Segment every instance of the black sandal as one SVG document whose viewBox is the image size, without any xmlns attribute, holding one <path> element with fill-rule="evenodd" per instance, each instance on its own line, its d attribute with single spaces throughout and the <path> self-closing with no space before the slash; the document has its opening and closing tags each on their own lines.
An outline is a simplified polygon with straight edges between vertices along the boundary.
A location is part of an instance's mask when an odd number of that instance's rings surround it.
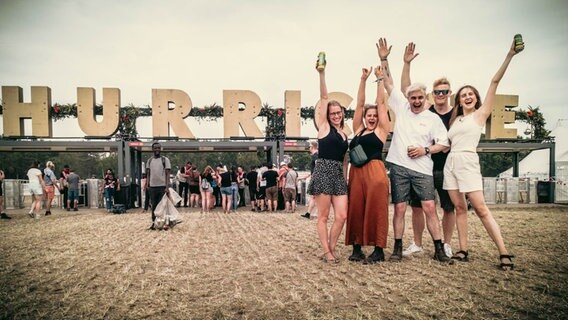
<svg viewBox="0 0 568 320">
<path fill-rule="evenodd" d="M 512 258 L 516 257 L 513 255 L 500 255 L 499 258 L 501 261 L 500 265 L 498 266 L 504 271 L 513 270 L 514 268 L 514 264 L 512 261 Z M 510 263 L 506 263 L 502 262 L 502 259 L 508 259 L 511 261 Z"/>
<path fill-rule="evenodd" d="M 465 251 L 461 250 L 455 253 L 451 258 L 451 259 L 456 260 L 462 262 L 467 262 L 469 261 L 468 256 L 468 251 Z"/>
</svg>

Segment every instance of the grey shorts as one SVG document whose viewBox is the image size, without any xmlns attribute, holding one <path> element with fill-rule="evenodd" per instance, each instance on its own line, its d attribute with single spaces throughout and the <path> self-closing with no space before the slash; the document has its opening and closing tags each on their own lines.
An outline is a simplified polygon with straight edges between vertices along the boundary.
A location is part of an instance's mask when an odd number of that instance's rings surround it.
<svg viewBox="0 0 568 320">
<path fill-rule="evenodd" d="M 390 175 L 392 202 L 395 203 L 406 202 L 410 200 L 411 189 L 413 190 L 419 200 L 423 201 L 435 199 L 435 195 L 434 180 L 432 175 L 428 175 L 391 163 L 390 166 Z"/>
<path fill-rule="evenodd" d="M 434 171 L 433 174 L 434 182 L 434 186 L 438 194 L 440 201 L 440 206 L 443 210 L 448 211 L 454 211 L 454 206 L 449 195 L 448 191 L 443 189 L 443 185 L 444 177 L 443 171 Z M 421 201 L 417 197 L 413 189 L 412 191 L 411 189 L 410 206 L 420 208 L 421 206 Z"/>
</svg>

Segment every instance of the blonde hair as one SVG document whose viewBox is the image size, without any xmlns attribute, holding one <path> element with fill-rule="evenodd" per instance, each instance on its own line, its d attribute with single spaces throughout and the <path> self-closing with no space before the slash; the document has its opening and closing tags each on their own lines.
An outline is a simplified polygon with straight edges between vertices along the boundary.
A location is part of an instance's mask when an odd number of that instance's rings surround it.
<svg viewBox="0 0 568 320">
<path fill-rule="evenodd" d="M 405 93 L 407 97 L 408 97 L 410 93 L 418 91 L 422 91 L 425 95 L 426 93 L 426 86 L 423 84 L 419 83 L 416 83 L 412 84 L 407 88 Z"/>
<path fill-rule="evenodd" d="M 53 168 L 55 167 L 54 163 L 51 161 L 47 161 L 46 163 L 46 167 Z"/>
<path fill-rule="evenodd" d="M 451 85 L 449 81 L 446 77 L 443 77 L 438 79 L 433 82 L 433 88 L 440 85 L 447 85 L 451 87 Z"/>
</svg>

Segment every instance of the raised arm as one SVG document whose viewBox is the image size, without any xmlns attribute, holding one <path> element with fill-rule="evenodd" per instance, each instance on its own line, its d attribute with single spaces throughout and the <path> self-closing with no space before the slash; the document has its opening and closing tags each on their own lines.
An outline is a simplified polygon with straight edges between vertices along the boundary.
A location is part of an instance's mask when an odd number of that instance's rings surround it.
<svg viewBox="0 0 568 320">
<path fill-rule="evenodd" d="M 410 70 L 410 65 L 412 61 L 419 54 L 415 52 L 415 45 L 412 41 L 405 47 L 405 52 L 403 56 L 403 62 L 404 62 L 402 71 L 401 80 L 401 91 L 406 97 L 406 89 L 411 85 Z"/>
<path fill-rule="evenodd" d="M 354 134 L 358 132 L 362 124 L 363 112 L 365 101 L 365 96 L 366 82 L 368 78 L 372 71 L 372 67 L 368 68 L 362 68 L 362 73 L 361 77 L 357 97 L 357 102 L 355 112 L 353 118 L 353 126 Z"/>
<path fill-rule="evenodd" d="M 378 116 L 378 128 L 384 132 L 384 138 L 381 133 L 380 137 L 385 139 L 390 131 L 390 123 L 386 106 L 385 101 L 384 74 L 381 67 L 377 66 L 374 73 L 376 77 L 377 89 L 376 98 L 375 102 L 377 106 Z"/>
<path fill-rule="evenodd" d="M 318 69 L 316 68 L 319 74 L 320 97 L 320 109 L 318 117 L 318 128 L 322 128 L 322 125 L 327 124 L 328 102 L 329 99 L 328 94 L 325 77 L 325 69 Z"/>
<path fill-rule="evenodd" d="M 492 79 L 484 100 L 480 108 L 477 110 L 478 114 L 478 118 L 482 124 L 484 123 L 491 113 L 493 111 L 495 98 L 498 85 L 500 81 L 503 77 L 514 55 L 523 50 L 515 51 L 515 42 L 513 41 L 504 61 Z"/>
<path fill-rule="evenodd" d="M 384 72 L 385 77 L 384 80 L 384 85 L 386 89 L 388 94 L 390 95 L 394 87 L 392 76 L 388 62 L 388 56 L 390 53 L 392 46 L 388 46 L 386 38 L 380 38 L 376 45 L 379 58 L 380 58 L 381 66 Z"/>
</svg>

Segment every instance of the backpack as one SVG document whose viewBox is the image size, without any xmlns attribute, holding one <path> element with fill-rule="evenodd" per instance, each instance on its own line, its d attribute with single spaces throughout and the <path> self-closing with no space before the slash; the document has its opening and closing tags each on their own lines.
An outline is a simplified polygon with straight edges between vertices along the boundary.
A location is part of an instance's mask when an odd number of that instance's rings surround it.
<svg viewBox="0 0 568 320">
<path fill-rule="evenodd" d="M 204 191 L 208 191 L 211 186 L 207 179 L 203 178 L 202 179 L 201 184 L 201 189 Z"/>
<path fill-rule="evenodd" d="M 115 214 L 119 214 L 126 213 L 126 208 L 124 204 L 114 204 L 112 210 L 113 213 Z"/>
</svg>

